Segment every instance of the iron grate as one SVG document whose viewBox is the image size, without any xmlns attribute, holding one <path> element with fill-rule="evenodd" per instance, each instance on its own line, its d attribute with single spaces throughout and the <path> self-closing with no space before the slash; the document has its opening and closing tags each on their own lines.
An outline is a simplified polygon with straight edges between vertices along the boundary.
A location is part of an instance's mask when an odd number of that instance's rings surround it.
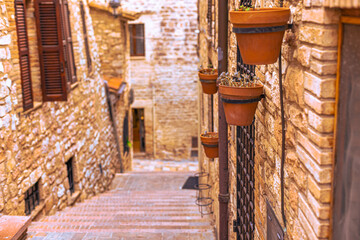
<svg viewBox="0 0 360 240">
<path fill-rule="evenodd" d="M 255 146 L 255 129 L 254 122 L 249 126 L 244 127 L 238 126 L 237 129 L 237 202 L 237 218 L 234 222 L 234 230 L 237 235 L 237 239 L 248 240 L 254 239 L 255 222 L 254 217 L 255 208 L 254 203 L 254 193 L 255 185 L 254 168 Z M 253 77 L 255 76 L 255 66 L 243 64 L 240 53 L 238 48 L 237 60 L 238 64 L 238 70 L 242 74 L 246 73 Z M 246 1 L 244 1 L 245 5 Z"/>
<path fill-rule="evenodd" d="M 39 190 L 39 185 L 37 181 L 35 184 L 28 189 L 25 193 L 25 213 L 26 215 L 30 215 L 31 213 L 35 208 L 35 207 L 39 205 L 40 201 Z"/>
</svg>

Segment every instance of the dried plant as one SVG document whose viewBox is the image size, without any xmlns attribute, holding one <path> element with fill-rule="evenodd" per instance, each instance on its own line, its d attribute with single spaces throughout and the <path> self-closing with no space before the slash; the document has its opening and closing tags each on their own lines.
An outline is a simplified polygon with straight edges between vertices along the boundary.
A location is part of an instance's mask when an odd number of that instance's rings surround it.
<svg viewBox="0 0 360 240">
<path fill-rule="evenodd" d="M 239 72 L 235 72 L 232 76 L 227 72 L 222 72 L 218 79 L 218 82 L 220 82 L 220 85 L 234 87 L 255 87 L 259 79 L 257 76 L 251 77 L 250 75 L 246 74 L 242 74 Z"/>
<path fill-rule="evenodd" d="M 206 130 L 203 135 L 202 133 L 203 138 L 204 137 L 213 138 L 218 138 L 218 133 L 213 133 L 215 132 L 208 133 Z"/>
</svg>

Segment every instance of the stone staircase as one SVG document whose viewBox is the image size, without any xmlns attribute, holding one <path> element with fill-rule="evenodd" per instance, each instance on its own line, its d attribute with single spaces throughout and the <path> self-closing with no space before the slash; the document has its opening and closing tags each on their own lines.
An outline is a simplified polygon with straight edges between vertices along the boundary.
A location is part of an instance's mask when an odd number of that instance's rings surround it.
<svg viewBox="0 0 360 240">
<path fill-rule="evenodd" d="M 204 239 L 208 240 L 215 239 L 214 230 L 209 218 L 202 218 L 195 203 L 196 192 L 192 190 L 181 190 L 180 188 L 190 174 L 169 172 L 165 173 L 158 173 L 145 172 L 119 175 L 115 178 L 111 191 L 104 193 L 68 208 L 52 216 L 46 216 L 38 222 L 33 222 L 29 229 L 29 239 L 160 239 Z"/>
</svg>

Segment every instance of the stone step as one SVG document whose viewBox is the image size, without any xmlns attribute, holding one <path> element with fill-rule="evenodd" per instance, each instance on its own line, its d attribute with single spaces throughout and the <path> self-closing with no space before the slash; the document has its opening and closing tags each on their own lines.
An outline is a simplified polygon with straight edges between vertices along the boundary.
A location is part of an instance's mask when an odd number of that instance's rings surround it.
<svg viewBox="0 0 360 240">
<path fill-rule="evenodd" d="M 142 228 L 138 228 L 136 229 L 106 229 L 104 232 L 108 233 L 134 234 L 137 236 L 144 233 L 147 234 L 161 233 L 182 234 L 180 235 L 187 234 L 214 234 L 214 230 L 209 228 L 203 229 L 183 229 L 185 228 L 177 229 L 166 229 L 166 231 L 163 230 L 165 229 L 158 229 L 150 228 L 146 229 Z M 49 232 L 66 233 L 93 233 L 97 235 L 100 233 L 99 229 L 44 229 L 38 229 L 34 230 L 30 227 L 28 231 L 30 236 L 35 233 L 44 232 L 51 233 Z M 205 240 L 213 239 L 215 238 L 209 238 Z M 89 234 L 86 235 L 89 236 Z M 49 238 L 52 239 L 54 238 Z"/>
<path fill-rule="evenodd" d="M 138 212 L 130 211 L 120 211 L 118 212 L 113 212 L 112 216 L 113 215 L 120 216 L 198 216 L 199 212 L 198 211 L 183 213 L 185 212 L 175 212 L 171 211 L 163 212 L 155 212 L 149 213 L 145 211 L 136 211 Z M 87 211 L 79 212 L 63 212 L 65 211 L 58 213 L 54 216 L 62 216 L 66 217 L 77 216 L 108 216 L 109 212 L 104 211 L 86 212 Z"/>
<path fill-rule="evenodd" d="M 128 216 L 129 215 L 117 216 L 119 215 L 111 216 L 106 215 L 100 216 L 85 216 L 72 216 L 71 218 L 60 216 L 49 216 L 42 218 L 41 222 L 87 222 L 91 221 L 96 222 L 96 221 L 109 222 L 126 222 L 141 221 L 148 222 L 146 221 L 159 222 L 208 222 L 209 220 L 205 218 L 201 218 L 201 216 L 146 216 L 142 215 Z"/>
<path fill-rule="evenodd" d="M 129 229 L 133 230 L 142 229 L 212 229 L 211 223 L 207 222 L 164 222 L 148 222 L 150 221 L 145 222 L 141 221 L 133 222 L 93 222 L 34 222 L 28 230 L 31 231 L 40 229 L 44 230 L 55 229 L 90 229 L 94 230 L 96 229 L 100 230 L 119 229 Z"/>
</svg>

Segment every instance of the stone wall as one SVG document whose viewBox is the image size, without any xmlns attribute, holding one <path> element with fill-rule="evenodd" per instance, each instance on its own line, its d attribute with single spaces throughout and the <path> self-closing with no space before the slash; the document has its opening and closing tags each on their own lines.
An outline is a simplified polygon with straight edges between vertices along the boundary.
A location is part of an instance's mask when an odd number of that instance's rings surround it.
<svg viewBox="0 0 360 240">
<path fill-rule="evenodd" d="M 131 171 L 132 167 L 132 151 L 124 152 L 123 136 L 125 115 L 128 114 L 129 138 L 128 140 L 131 141 L 132 126 L 131 121 L 131 115 L 129 97 L 131 86 L 129 79 L 130 52 L 129 47 L 130 43 L 127 19 L 119 16 L 115 17 L 111 9 L 107 8 L 105 3 L 93 2 L 90 5 L 90 12 L 93 24 L 94 32 L 99 51 L 99 56 L 101 64 L 100 72 L 105 79 L 109 79 L 113 77 L 119 78 L 127 85 L 123 93 L 119 96 L 115 94 L 112 94 L 111 100 L 113 104 L 114 112 L 116 118 L 116 122 L 119 144 L 120 142 L 121 157 L 124 171 Z"/>
<path fill-rule="evenodd" d="M 131 108 L 144 108 L 145 114 L 145 148 L 148 155 L 155 158 L 180 160 L 190 158 L 191 146 L 191 140 L 198 135 L 198 117 L 197 110 L 198 106 L 197 91 L 197 67 L 198 59 L 196 50 L 197 38 L 195 31 L 198 27 L 197 20 L 197 0 L 179 1 L 137 1 L 127 0 L 122 2 L 124 8 L 141 13 L 139 20 L 128 23 L 145 23 L 145 57 L 131 57 L 131 82 L 135 92 L 135 102 Z"/>
<path fill-rule="evenodd" d="M 287 221 L 287 228 L 286 239 L 328 239 L 331 233 L 331 207 L 332 175 L 334 159 L 334 124 L 337 64 L 338 30 L 339 17 L 341 12 L 337 9 L 324 8 L 323 1 L 284 1 L 291 9 L 294 22 L 294 29 L 286 31 L 282 48 L 282 66 L 286 130 L 285 181 L 285 214 Z M 279 90 L 279 80 L 278 63 L 256 67 L 256 75 L 259 76 L 265 87 L 265 99 L 260 102 L 256 113 L 255 166 L 255 239 L 266 239 L 266 200 L 269 201 L 282 225 L 280 189 L 281 143 L 281 124 Z M 236 217 L 236 146 L 235 142 L 236 132 L 236 126 L 229 126 L 229 150 L 230 200 L 229 233 L 230 239 L 237 239 L 232 230 L 232 224 Z M 214 55 L 214 49 L 206 49 L 205 44 L 209 37 L 204 28 L 206 28 L 207 1 L 200 1 L 200 58 L 202 63 L 206 63 L 207 59 Z M 218 189 L 216 183 L 218 177 L 217 160 L 213 163 L 208 161 L 201 153 L 200 167 L 215 166 L 210 168 L 211 180 L 214 190 L 213 199 L 217 201 Z M 229 22 L 229 71 L 233 73 L 236 69 L 236 42 L 235 35 L 230 32 L 231 26 Z M 209 126 L 209 101 L 207 96 L 203 96 L 200 101 L 201 125 L 201 131 L 207 130 Z M 279 2 L 267 1 L 261 1 L 262 6 L 276 6 Z M 234 1 L 229 1 L 229 8 L 234 9 L 238 3 Z M 214 205 L 215 219 L 217 219 L 218 206 Z M 213 117 L 217 118 L 217 108 Z"/>
<path fill-rule="evenodd" d="M 0 213 L 14 215 L 25 215 L 24 194 L 29 187 L 38 182 L 40 190 L 40 204 L 35 211 L 51 214 L 74 202 L 77 196 L 84 199 L 107 189 L 113 177 L 119 161 L 108 110 L 103 82 L 100 76 L 100 61 L 89 11 L 85 0 L 86 23 L 94 71 L 89 75 L 87 70 L 82 25 L 73 23 L 81 23 L 79 1 L 69 0 L 71 26 L 78 82 L 72 85 L 66 102 L 42 102 L 40 87 L 39 65 L 38 60 L 32 1 L 28 4 L 28 15 L 29 37 L 31 48 L 30 54 L 32 65 L 33 86 L 36 103 L 34 108 L 23 113 L 17 41 L 14 13 L 14 1 L 6 1 L 1 3 L 0 56 L 1 61 L 0 68 L 0 168 Z M 72 157 L 74 162 L 75 194 L 70 194 L 65 162 Z"/>
</svg>

